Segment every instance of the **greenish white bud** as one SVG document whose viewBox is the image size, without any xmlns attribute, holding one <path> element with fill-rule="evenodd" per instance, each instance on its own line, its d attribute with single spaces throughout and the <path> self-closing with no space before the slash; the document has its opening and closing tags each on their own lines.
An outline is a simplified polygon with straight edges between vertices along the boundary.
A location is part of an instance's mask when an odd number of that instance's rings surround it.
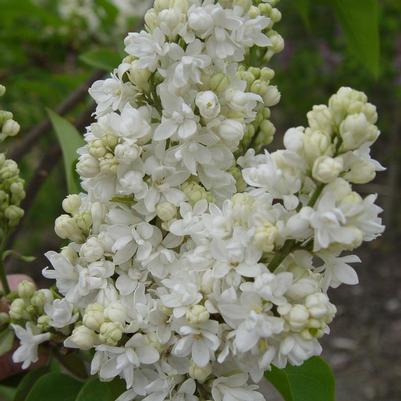
<svg viewBox="0 0 401 401">
<path fill-rule="evenodd" d="M 331 147 L 331 141 L 330 137 L 319 131 L 312 131 L 308 128 L 305 132 L 303 149 L 307 160 L 309 163 L 313 163 L 317 158 L 323 155 L 330 153 Z"/>
<path fill-rule="evenodd" d="M 207 192 L 204 187 L 197 183 L 193 181 L 188 181 L 183 184 L 182 184 L 181 188 L 190 203 L 193 205 L 202 199 L 207 199 Z"/>
<path fill-rule="evenodd" d="M 88 350 L 95 346 L 98 342 L 98 338 L 97 334 L 86 326 L 78 326 L 73 330 L 72 334 L 66 341 L 66 346 L 74 346 L 82 350 Z"/>
<path fill-rule="evenodd" d="M 0 315 L 0 327 L 9 323 L 10 319 L 10 318 L 9 314 L 5 313 L 6 312 L 1 312 Z"/>
<path fill-rule="evenodd" d="M 212 368 L 210 364 L 205 365 L 207 366 L 201 367 L 197 365 L 193 362 L 192 361 L 189 370 L 189 376 L 200 383 L 204 383 L 208 378 L 212 372 Z"/>
<path fill-rule="evenodd" d="M 62 248 L 61 253 L 70 263 L 75 264 L 78 258 L 78 255 L 76 251 L 70 246 L 67 246 Z"/>
<path fill-rule="evenodd" d="M 361 159 L 352 163 L 350 171 L 345 174 L 344 177 L 346 180 L 354 184 L 366 184 L 370 182 L 375 178 L 376 174 L 376 170 L 374 164 L 366 160 Z"/>
<path fill-rule="evenodd" d="M 142 68 L 139 65 L 139 60 L 135 60 L 131 63 L 131 67 L 129 71 L 131 81 L 135 84 L 138 88 L 146 91 L 149 90 L 150 84 L 149 86 L 149 81 L 151 74 L 149 70 Z M 147 25 L 149 26 L 148 22 Z"/>
<path fill-rule="evenodd" d="M 266 92 L 263 96 L 263 100 L 266 106 L 269 107 L 273 106 L 279 103 L 281 98 L 281 94 L 278 89 L 277 86 L 268 86 Z"/>
<path fill-rule="evenodd" d="M 4 95 L 6 92 L 6 90 L 5 86 L 4 86 L 0 84 L 0 97 Z"/>
<path fill-rule="evenodd" d="M 157 11 L 153 8 L 150 8 L 145 14 L 144 19 L 145 23 L 151 33 L 158 25 L 158 15 Z"/>
<path fill-rule="evenodd" d="M 77 194 L 72 194 L 70 195 L 69 195 L 64 199 L 62 203 L 62 207 L 65 212 L 70 214 L 73 215 L 78 212 L 81 205 L 81 199 L 79 195 Z"/>
<path fill-rule="evenodd" d="M 37 327 L 43 332 L 48 330 L 50 326 L 50 317 L 46 315 L 43 315 L 39 317 L 37 321 Z"/>
<path fill-rule="evenodd" d="M 9 224 L 11 227 L 15 227 L 23 216 L 24 214 L 24 210 L 17 206 L 13 205 L 7 207 L 4 213 L 6 218 L 8 219 Z"/>
<path fill-rule="evenodd" d="M 118 165 L 117 161 L 112 153 L 107 153 L 103 158 L 99 160 L 99 167 L 101 172 L 107 174 L 115 174 L 117 170 Z"/>
<path fill-rule="evenodd" d="M 332 158 L 328 156 L 322 156 L 315 160 L 312 171 L 313 178 L 323 183 L 327 184 L 335 180 L 343 170 L 343 162 L 342 158 L 336 157 L 338 158 Z"/>
<path fill-rule="evenodd" d="M 36 290 L 36 286 L 32 281 L 28 280 L 25 280 L 18 284 L 17 291 L 19 297 L 25 299 L 29 299 L 35 294 Z"/>
<path fill-rule="evenodd" d="M 2 128 L 2 133 L 7 136 L 12 137 L 18 134 L 20 130 L 20 126 L 19 123 L 12 119 L 8 119 L 4 124 Z"/>
<path fill-rule="evenodd" d="M 79 175 L 85 178 L 92 178 L 96 176 L 99 172 L 99 164 L 98 160 L 89 154 L 85 154 L 80 157 L 79 161 L 76 166 L 77 171 Z"/>
<path fill-rule="evenodd" d="M 203 323 L 209 320 L 210 316 L 210 315 L 206 308 L 202 305 L 194 305 L 187 310 L 186 314 L 186 318 L 188 322 L 192 324 Z"/>
<path fill-rule="evenodd" d="M 88 148 L 89 154 L 93 156 L 94 158 L 98 159 L 102 157 L 107 153 L 107 149 L 101 139 L 97 139 L 89 143 Z"/>
<path fill-rule="evenodd" d="M 101 342 L 107 344 L 107 345 L 116 346 L 121 339 L 122 338 L 123 330 L 122 324 L 118 322 L 106 322 L 101 325 L 100 330 L 99 338 Z"/>
<path fill-rule="evenodd" d="M 104 312 L 104 308 L 102 305 L 98 304 L 91 304 L 86 307 L 85 313 L 83 317 L 83 324 L 90 329 L 97 331 L 99 330 L 105 319 Z"/>
<path fill-rule="evenodd" d="M 167 222 L 173 219 L 177 216 L 177 207 L 171 203 L 169 202 L 163 202 L 158 204 L 156 209 L 157 215 L 162 221 Z"/>
<path fill-rule="evenodd" d="M 80 250 L 80 256 L 89 262 L 94 262 L 100 259 L 101 259 L 104 254 L 104 249 L 102 244 L 97 238 L 93 237 L 91 237 L 83 244 Z"/>
<path fill-rule="evenodd" d="M 82 232 L 77 225 L 75 219 L 68 215 L 61 215 L 56 219 L 54 228 L 55 232 L 60 238 L 65 239 L 69 239 L 75 242 L 79 242 L 83 241 L 84 237 L 83 238 Z"/>
<path fill-rule="evenodd" d="M 254 238 L 254 243 L 256 247 L 264 252 L 272 252 L 274 249 L 276 241 L 278 237 L 278 231 L 277 227 L 269 222 L 265 222 L 264 224 L 257 226 L 255 231 Z"/>
<path fill-rule="evenodd" d="M 366 115 L 362 113 L 352 115 L 348 116 L 342 123 L 340 127 L 340 134 L 343 141 L 342 149 L 346 151 L 350 150 L 354 150 L 358 148 L 365 143 L 370 143 L 375 141 L 379 137 L 379 132 L 376 126 L 368 122 Z"/>
<path fill-rule="evenodd" d="M 223 74 L 221 71 L 220 73 L 213 75 L 209 82 L 210 89 L 211 89 L 215 92 L 221 92 L 227 89 L 228 85 L 229 85 L 230 81 L 226 74 Z"/>
<path fill-rule="evenodd" d="M 324 105 L 318 105 L 313 107 L 312 111 L 308 112 L 307 115 L 309 125 L 312 131 L 320 131 L 328 135 L 332 135 L 335 125 L 330 109 Z"/>
<path fill-rule="evenodd" d="M 53 301 L 54 297 L 51 291 L 47 289 L 41 289 L 35 292 L 35 293 L 30 300 L 31 304 L 39 310 L 42 311 L 45 305 Z"/>
<path fill-rule="evenodd" d="M 28 320 L 30 317 L 28 312 L 27 311 L 27 304 L 23 299 L 19 298 L 17 298 L 11 303 L 9 311 L 10 318 L 13 320 Z"/>
</svg>

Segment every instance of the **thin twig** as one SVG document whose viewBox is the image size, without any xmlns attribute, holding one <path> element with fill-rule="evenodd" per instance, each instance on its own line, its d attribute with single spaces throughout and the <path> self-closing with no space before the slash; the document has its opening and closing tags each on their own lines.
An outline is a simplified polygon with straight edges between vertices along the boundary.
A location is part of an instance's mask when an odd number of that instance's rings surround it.
<svg viewBox="0 0 401 401">
<path fill-rule="evenodd" d="M 52 127 L 51 123 L 49 119 L 45 119 L 45 120 L 33 128 L 25 135 L 21 141 L 10 153 L 10 158 L 14 160 L 18 161 L 27 153 L 31 150 L 35 142 L 43 135 L 50 131 Z M 60 115 L 64 115 L 76 108 L 74 107 L 87 97 L 88 88 L 96 81 L 104 77 L 105 73 L 99 70 L 93 73 L 91 77 L 67 97 L 55 110 Z"/>
</svg>

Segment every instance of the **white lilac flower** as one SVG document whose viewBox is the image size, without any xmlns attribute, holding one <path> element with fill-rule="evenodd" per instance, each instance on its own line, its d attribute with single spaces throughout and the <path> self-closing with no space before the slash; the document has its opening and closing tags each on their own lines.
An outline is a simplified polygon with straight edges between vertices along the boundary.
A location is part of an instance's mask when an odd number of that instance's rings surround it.
<svg viewBox="0 0 401 401">
<path fill-rule="evenodd" d="M 266 61 L 283 46 L 281 39 L 272 29 L 279 13 L 271 6 L 258 8 L 245 1 L 158 0 L 145 16 L 146 30 L 128 35 L 125 41 L 127 56 L 108 79 L 95 83 L 90 91 L 97 104 L 96 121 L 88 128 L 77 167 L 85 194 L 70 196 L 63 203 L 64 213 L 55 224 L 56 233 L 72 242 L 59 253 L 46 253 L 53 267 L 45 269 L 43 275 L 54 280 L 59 294 L 49 299 L 34 295 L 35 303 L 47 312 L 37 320 L 41 328 L 49 327 L 66 338 L 63 346 L 94 351 L 90 370 L 104 380 L 123 378 L 128 388 L 117 400 L 190 401 L 209 399 L 216 401 L 264 401 L 263 397 L 249 381 L 258 382 L 271 364 L 283 369 L 287 364 L 298 365 L 322 351 L 318 339 L 327 333 L 336 311 L 327 294 L 329 287 L 357 283 L 357 276 L 350 264 L 360 260 L 345 253 L 384 232 L 374 194 L 362 199 L 351 184 L 369 182 L 382 167 L 370 157 L 370 147 L 378 135 L 376 110 L 362 93 L 344 87 L 325 105 L 316 106 L 308 115 L 308 126 L 289 129 L 284 138 L 284 150 L 260 152 L 275 130 L 269 119 L 270 109 L 280 98 L 271 69 L 249 65 L 254 49 Z M 35 344 L 50 337 L 15 326 L 25 344 L 15 357 L 27 367 L 35 358 Z M 16 317 L 31 318 L 24 310 L 27 299 L 17 299 L 11 308 Z"/>
<path fill-rule="evenodd" d="M 22 368 L 25 369 L 32 363 L 37 362 L 39 358 L 38 355 L 38 346 L 43 343 L 47 341 L 51 338 L 51 333 L 41 333 L 31 324 L 27 322 L 25 329 L 18 325 L 12 325 L 16 335 L 20 341 L 20 345 L 14 353 L 13 356 L 13 361 L 16 363 L 22 363 Z"/>
</svg>

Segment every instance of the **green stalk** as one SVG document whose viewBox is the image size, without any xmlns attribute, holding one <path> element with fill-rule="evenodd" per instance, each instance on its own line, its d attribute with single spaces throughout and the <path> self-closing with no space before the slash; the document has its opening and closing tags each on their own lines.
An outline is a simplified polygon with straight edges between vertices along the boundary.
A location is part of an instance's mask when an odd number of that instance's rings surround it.
<svg viewBox="0 0 401 401">
<path fill-rule="evenodd" d="M 10 289 L 7 278 L 3 257 L 4 249 L 6 241 L 7 235 L 4 235 L 4 237 L 1 243 L 0 250 L 0 278 L 4 293 L 7 295 L 10 293 Z"/>
</svg>

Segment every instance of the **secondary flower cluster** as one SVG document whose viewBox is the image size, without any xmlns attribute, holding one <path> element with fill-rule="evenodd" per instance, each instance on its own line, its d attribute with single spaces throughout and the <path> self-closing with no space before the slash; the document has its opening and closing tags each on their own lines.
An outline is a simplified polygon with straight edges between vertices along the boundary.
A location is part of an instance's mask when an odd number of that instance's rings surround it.
<svg viewBox="0 0 401 401">
<path fill-rule="evenodd" d="M 90 91 L 97 103 L 97 121 L 89 127 L 77 166 L 86 194 L 68 196 L 63 203 L 64 214 L 54 223 L 57 235 L 72 242 L 60 252 L 46 254 L 53 267 L 44 269 L 45 277 L 55 280 L 60 296 L 48 300 L 42 294 L 45 316 L 15 320 L 17 335 L 23 340 L 15 361 L 35 361 L 37 343 L 50 340 L 66 336 L 65 347 L 95 351 L 90 370 L 104 380 L 122 377 L 128 388 L 118 401 L 145 400 L 197 401 L 264 400 L 254 384 L 272 366 L 300 365 L 307 359 L 322 352 L 318 339 L 326 333 L 337 310 L 327 296 L 328 287 L 357 283 L 357 276 L 349 263 L 360 261 L 357 257 L 341 254 L 377 237 L 383 229 L 373 194 L 363 199 L 351 185 L 369 182 L 382 167 L 369 157 L 370 146 L 379 136 L 376 111 L 364 94 L 344 87 L 324 106 L 316 106 L 308 115 L 309 126 L 290 129 L 284 136 L 285 150 L 259 152 L 271 140 L 274 132 L 269 110 L 281 97 L 270 81 L 275 73 L 267 67 L 256 67 L 282 49 L 282 40 L 272 27 L 281 17 L 273 1 L 254 4 L 249 0 L 158 0 L 145 16 L 146 31 L 129 34 L 125 41 L 127 56 L 109 79 L 95 83 Z"/>
<path fill-rule="evenodd" d="M 3 240 L 9 228 L 17 225 L 23 215 L 23 210 L 19 207 L 21 202 L 25 198 L 24 181 L 19 177 L 20 172 L 17 163 L 11 159 L 7 159 L 5 153 L 0 153 L 0 240 Z M 7 138 L 16 136 L 20 130 L 20 125 L 14 120 L 11 112 L 0 110 L 0 143 L 6 140 Z M 5 87 L 0 84 L 0 97 L 5 94 Z"/>
<path fill-rule="evenodd" d="M 111 44 L 114 38 L 119 38 L 135 25 L 135 21 L 142 17 L 151 4 L 150 0 L 60 0 L 56 2 L 58 8 L 55 10 L 65 25 L 59 27 L 59 33 L 73 35 L 74 39 L 85 40 L 91 38 L 95 38 L 99 41 L 106 44 Z M 34 0 L 39 6 L 50 7 L 54 6 L 54 2 L 47 0 Z M 113 31 L 108 33 L 106 30 L 112 21 Z"/>
</svg>

